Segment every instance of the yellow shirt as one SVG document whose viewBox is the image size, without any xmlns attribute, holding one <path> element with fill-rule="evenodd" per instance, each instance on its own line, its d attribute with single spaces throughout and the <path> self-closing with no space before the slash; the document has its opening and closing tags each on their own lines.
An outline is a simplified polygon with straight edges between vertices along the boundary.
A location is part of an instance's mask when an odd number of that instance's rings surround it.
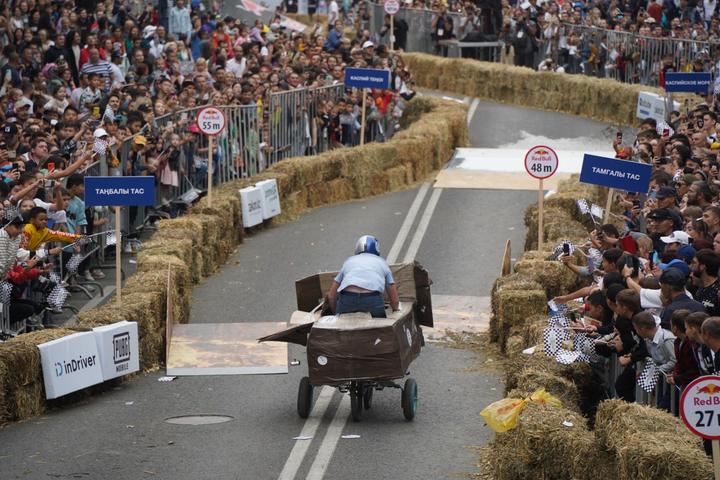
<svg viewBox="0 0 720 480">
<path fill-rule="evenodd" d="M 29 223 L 24 226 L 23 232 L 25 237 L 26 246 L 24 247 L 31 252 L 35 252 L 42 243 L 55 241 L 65 243 L 71 243 L 79 238 L 82 235 L 73 234 L 52 230 L 45 228 L 41 230 L 37 230 L 35 226 Z"/>
</svg>

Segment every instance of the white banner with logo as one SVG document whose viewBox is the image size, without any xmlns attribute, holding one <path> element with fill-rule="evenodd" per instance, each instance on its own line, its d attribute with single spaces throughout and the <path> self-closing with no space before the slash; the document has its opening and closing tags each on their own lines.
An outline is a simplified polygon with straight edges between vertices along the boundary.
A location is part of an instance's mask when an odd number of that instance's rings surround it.
<svg viewBox="0 0 720 480">
<path fill-rule="evenodd" d="M 243 220 L 243 226 L 247 228 L 257 225 L 263 222 L 263 193 L 261 189 L 257 187 L 247 187 L 239 190 L 241 198 L 241 205 Z"/>
<path fill-rule="evenodd" d="M 46 399 L 53 399 L 67 394 L 103 382 L 103 376 L 94 332 L 81 332 L 38 345 L 40 352 L 46 395 Z"/>
<path fill-rule="evenodd" d="M 94 328 L 95 339 L 99 355 L 103 378 L 105 381 L 125 375 L 139 370 L 139 343 L 137 322 L 131 322 L 123 321 L 109 325 Z"/>
<path fill-rule="evenodd" d="M 256 187 L 260 188 L 262 192 L 263 212 L 263 219 L 268 219 L 278 215 L 281 213 L 281 208 L 276 178 L 256 182 Z"/>
<path fill-rule="evenodd" d="M 649 92 L 639 92 L 636 112 L 636 117 L 640 119 L 652 118 L 658 122 L 665 121 L 666 117 L 666 105 L 664 96 Z M 680 108 L 680 102 L 674 102 L 673 109 L 678 111 Z"/>
</svg>

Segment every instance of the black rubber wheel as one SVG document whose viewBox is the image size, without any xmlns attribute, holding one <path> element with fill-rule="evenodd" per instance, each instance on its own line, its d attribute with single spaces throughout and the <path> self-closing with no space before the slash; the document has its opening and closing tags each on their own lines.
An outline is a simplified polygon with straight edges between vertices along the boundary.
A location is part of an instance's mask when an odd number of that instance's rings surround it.
<svg viewBox="0 0 720 480">
<path fill-rule="evenodd" d="M 364 391 L 363 394 L 363 404 L 365 409 L 367 410 L 371 409 L 372 403 L 373 394 L 374 390 L 372 386 L 366 386 Z"/>
<path fill-rule="evenodd" d="M 313 394 L 313 388 L 308 377 L 303 377 L 299 383 L 297 403 L 297 411 L 299 416 L 304 419 L 308 417 L 312 408 Z"/>
<path fill-rule="evenodd" d="M 401 402 L 404 416 L 406 420 L 411 421 L 415 416 L 417 408 L 418 394 L 417 384 L 415 380 L 411 378 L 408 378 L 405 383 L 402 392 L 402 397 Z"/>
<path fill-rule="evenodd" d="M 354 422 L 359 422 L 361 419 L 363 406 L 362 405 L 362 391 L 360 385 L 353 384 L 350 390 L 351 410 L 351 414 Z"/>
</svg>

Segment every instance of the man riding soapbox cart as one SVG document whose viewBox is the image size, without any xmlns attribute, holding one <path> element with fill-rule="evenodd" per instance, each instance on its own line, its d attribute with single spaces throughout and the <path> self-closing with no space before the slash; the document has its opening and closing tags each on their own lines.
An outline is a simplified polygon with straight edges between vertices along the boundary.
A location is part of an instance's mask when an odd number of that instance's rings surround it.
<svg viewBox="0 0 720 480">
<path fill-rule="evenodd" d="M 296 281 L 297 311 L 293 314 L 294 322 L 299 318 L 304 323 L 262 338 L 258 341 L 280 341 L 307 346 L 308 375 L 301 379 L 298 392 L 297 410 L 300 417 L 307 418 L 312 409 L 314 387 L 326 385 L 336 387 L 343 393 L 350 393 L 352 418 L 355 422 L 360 420 L 363 408 L 370 409 L 374 390 L 397 388 L 402 390 L 401 403 L 405 418 L 412 421 L 416 412 L 418 396 L 416 380 L 408 377 L 402 385 L 395 381 L 405 378 L 410 364 L 419 354 L 424 342 L 421 326 L 433 327 L 433 321 L 430 290 L 431 281 L 427 271 L 419 263 L 391 265 L 391 270 L 396 282 L 401 303 L 399 311 L 386 308 L 387 318 L 372 318 L 369 313 L 354 313 L 335 315 L 328 311 L 327 302 L 317 303 L 328 290 L 338 272 L 321 273 Z"/>
</svg>

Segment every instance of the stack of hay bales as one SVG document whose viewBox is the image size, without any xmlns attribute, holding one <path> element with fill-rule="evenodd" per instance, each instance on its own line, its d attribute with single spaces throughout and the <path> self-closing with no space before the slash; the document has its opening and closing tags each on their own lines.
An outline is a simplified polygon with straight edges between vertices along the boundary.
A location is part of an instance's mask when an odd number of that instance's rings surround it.
<svg viewBox="0 0 720 480">
<path fill-rule="evenodd" d="M 76 332 L 68 329 L 53 329 L 39 331 L 23 335 L 3 343 L 0 349 L 0 425 L 13 421 L 23 420 L 42 413 L 45 407 L 45 395 L 40 353 L 36 346 L 71 334 Z"/>
<path fill-rule="evenodd" d="M 495 101 L 578 115 L 616 124 L 629 125 L 634 123 L 639 91 L 651 91 L 661 94 L 661 89 L 623 83 L 612 80 L 576 75 L 560 75 L 550 72 L 539 72 L 526 68 L 466 59 L 443 58 L 421 53 L 405 53 L 402 58 L 411 72 L 417 85 L 427 88 Z"/>
<path fill-rule="evenodd" d="M 515 274 L 497 279 L 493 287 L 491 295 L 491 303 L 493 311 L 490 324 L 490 330 L 491 340 L 499 342 L 502 351 L 506 349 L 507 340 L 515 330 L 522 330 L 527 319 L 540 312 L 544 312 L 547 300 L 545 293 L 540 284 L 527 276 Z"/>
<path fill-rule="evenodd" d="M 593 433 L 589 431 L 584 418 L 568 408 L 537 404 L 528 402 L 519 416 L 517 427 L 506 432 L 497 434 L 488 452 L 488 462 L 492 467 L 493 478 L 497 480 L 538 479 L 582 479 L 613 478 L 614 464 L 597 446 Z"/>
<path fill-rule="evenodd" d="M 544 244 L 550 247 L 562 240 L 570 240 L 574 243 L 581 244 L 588 238 L 588 230 L 584 224 L 574 218 L 573 213 L 562 208 L 562 204 L 555 205 L 551 205 L 544 209 L 543 222 L 543 240 Z M 537 205 L 530 205 L 526 211 L 525 218 L 525 224 L 527 228 L 527 232 L 525 244 L 525 250 L 535 250 L 538 246 L 538 230 Z"/>
<path fill-rule="evenodd" d="M 617 456 L 619 478 L 644 480 L 659 479 L 677 480 L 688 479 L 712 478 L 713 473 L 712 462 L 704 453 L 700 439 L 691 434 L 679 419 L 666 412 L 650 407 L 617 400 L 608 400 L 601 403 L 596 415 L 595 430 L 599 442 L 603 447 Z"/>
<path fill-rule="evenodd" d="M 522 259 L 516 262 L 514 268 L 517 273 L 526 275 L 539 283 L 544 288 L 547 298 L 552 298 L 559 295 L 564 294 L 573 289 L 577 283 L 577 276 L 561 262 L 556 260 L 547 260 L 542 256 L 545 252 L 536 252 L 538 255 L 530 255 L 534 252 L 526 252 Z"/>
</svg>

